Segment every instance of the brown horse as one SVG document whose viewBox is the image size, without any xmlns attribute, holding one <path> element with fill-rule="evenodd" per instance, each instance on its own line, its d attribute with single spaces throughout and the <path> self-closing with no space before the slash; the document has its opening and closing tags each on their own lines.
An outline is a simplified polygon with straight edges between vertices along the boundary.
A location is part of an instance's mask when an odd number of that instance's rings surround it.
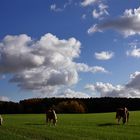
<svg viewBox="0 0 140 140">
<path fill-rule="evenodd" d="M 50 124 L 53 123 L 53 125 L 56 125 L 57 121 L 57 116 L 54 109 L 49 109 L 46 114 L 46 121 L 47 125 L 49 122 Z"/>
<path fill-rule="evenodd" d="M 118 123 L 119 125 L 120 121 L 122 117 L 122 121 L 124 125 L 127 121 L 128 123 L 129 116 L 129 112 L 127 108 L 126 107 L 124 108 L 118 108 L 116 112 L 116 119 L 118 119 Z"/>
</svg>

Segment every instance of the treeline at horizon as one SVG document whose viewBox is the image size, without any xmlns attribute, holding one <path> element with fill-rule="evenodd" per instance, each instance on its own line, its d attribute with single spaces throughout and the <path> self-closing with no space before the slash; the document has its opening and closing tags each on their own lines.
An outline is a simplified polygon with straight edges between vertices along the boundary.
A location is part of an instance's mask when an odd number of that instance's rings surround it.
<svg viewBox="0 0 140 140">
<path fill-rule="evenodd" d="M 94 113 L 111 112 L 115 112 L 117 108 L 123 107 L 127 107 L 130 111 L 140 110 L 140 98 L 114 98 L 110 97 L 96 98 L 56 98 L 52 97 L 54 98 L 35 98 L 22 100 L 18 102 L 19 103 L 8 101 L 10 102 L 4 101 L 0 101 L 0 114 L 13 114 L 38 113 L 44 113 L 51 107 L 55 109 L 57 113 Z"/>
</svg>

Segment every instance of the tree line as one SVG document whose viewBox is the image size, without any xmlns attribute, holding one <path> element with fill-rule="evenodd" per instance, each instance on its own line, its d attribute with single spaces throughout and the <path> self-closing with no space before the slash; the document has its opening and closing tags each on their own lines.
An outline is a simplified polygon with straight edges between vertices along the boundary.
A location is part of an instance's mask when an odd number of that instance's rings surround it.
<svg viewBox="0 0 140 140">
<path fill-rule="evenodd" d="M 22 100 L 17 103 L 16 102 L 12 102 L 0 101 L 0 114 L 6 114 L 25 113 L 44 113 L 51 107 L 53 107 L 56 111 L 58 113 L 91 113 L 110 112 L 115 112 L 117 108 L 122 107 L 126 107 L 130 110 L 140 110 L 140 98 L 117 98 L 106 97 L 102 98 L 34 98 L 30 99 Z"/>
</svg>

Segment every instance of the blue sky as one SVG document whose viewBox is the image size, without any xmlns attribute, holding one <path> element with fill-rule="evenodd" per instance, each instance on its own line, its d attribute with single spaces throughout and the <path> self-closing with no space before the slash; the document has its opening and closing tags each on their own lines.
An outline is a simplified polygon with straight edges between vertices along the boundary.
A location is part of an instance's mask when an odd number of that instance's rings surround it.
<svg viewBox="0 0 140 140">
<path fill-rule="evenodd" d="M 112 97 L 140 97 L 140 14 L 140 5 L 139 0 L 75 0 L 29 0 L 0 0 L 0 52 L 0 100 L 17 101 L 24 99 L 38 97 L 103 97 L 107 96 Z"/>
</svg>

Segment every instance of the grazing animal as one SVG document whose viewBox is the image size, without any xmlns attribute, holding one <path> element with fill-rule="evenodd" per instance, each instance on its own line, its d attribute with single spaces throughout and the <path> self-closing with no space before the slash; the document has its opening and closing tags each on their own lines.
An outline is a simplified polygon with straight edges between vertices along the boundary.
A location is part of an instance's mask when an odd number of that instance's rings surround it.
<svg viewBox="0 0 140 140">
<path fill-rule="evenodd" d="M 129 117 L 129 112 L 127 108 L 126 107 L 124 108 L 118 108 L 116 112 L 116 119 L 118 119 L 118 123 L 119 125 L 120 121 L 122 117 L 122 121 L 124 125 L 127 121 L 128 123 Z"/>
<path fill-rule="evenodd" d="M 2 125 L 3 121 L 3 119 L 1 115 L 0 116 L 0 125 Z"/>
<path fill-rule="evenodd" d="M 51 123 L 49 124 L 53 123 L 54 127 L 56 125 L 57 121 L 57 116 L 54 109 L 49 109 L 46 114 L 46 123 Z"/>
</svg>

